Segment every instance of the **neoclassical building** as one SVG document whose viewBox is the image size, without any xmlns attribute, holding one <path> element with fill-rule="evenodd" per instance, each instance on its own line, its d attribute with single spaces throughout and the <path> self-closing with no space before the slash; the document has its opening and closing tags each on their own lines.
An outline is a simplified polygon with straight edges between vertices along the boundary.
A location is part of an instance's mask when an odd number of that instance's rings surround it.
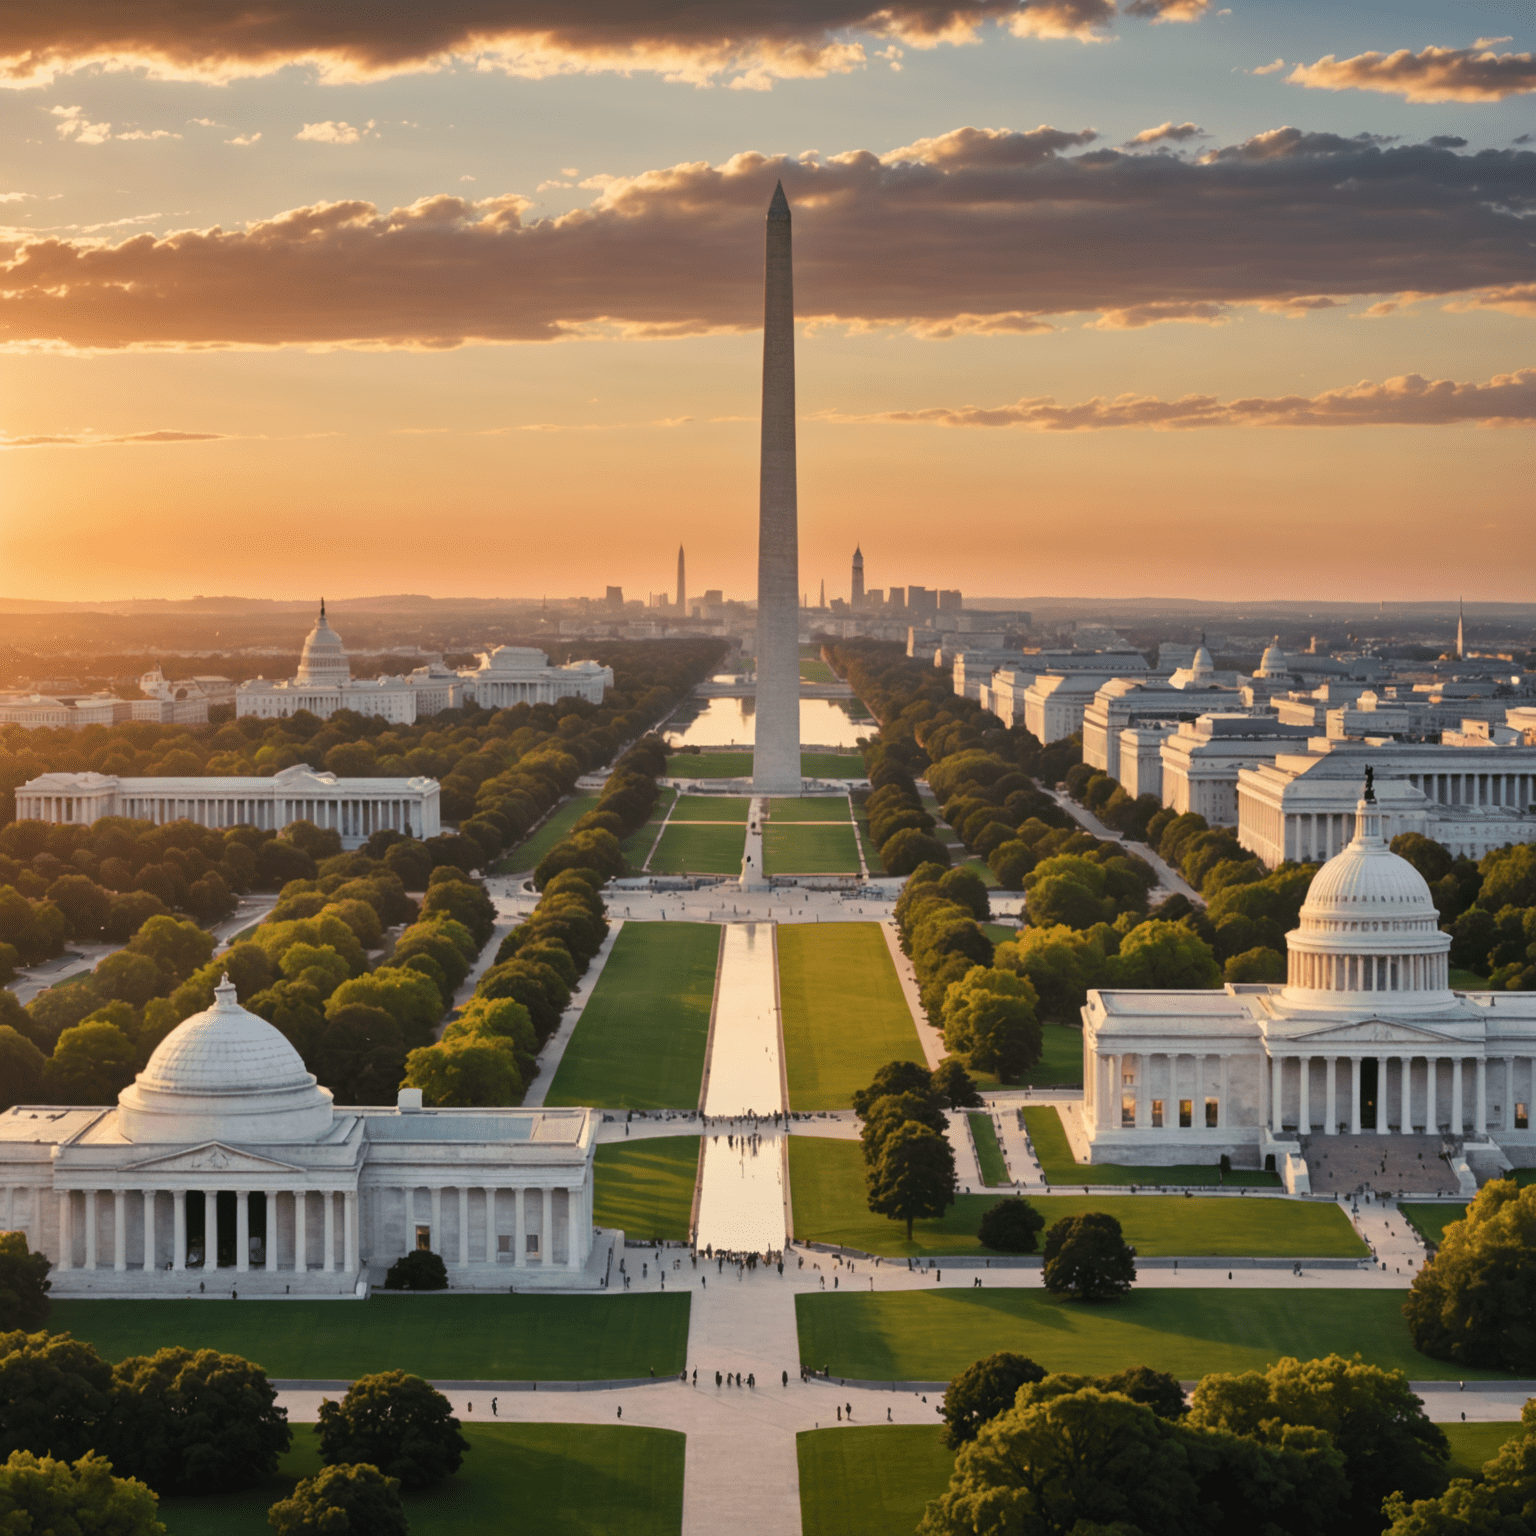
<svg viewBox="0 0 1536 1536">
<path fill-rule="evenodd" d="M 396 1107 L 337 1107 L 278 1029 L 240 1007 L 227 980 L 211 1008 L 180 1023 L 113 1107 L 18 1106 L 0 1116 L 0 1227 L 18 1231 L 53 1261 L 53 1294 L 155 1297 L 234 1286 L 251 1294 L 353 1295 L 382 1282 L 390 1264 L 412 1248 L 429 1247 L 444 1257 L 454 1288 L 589 1288 L 601 1284 L 592 1226 L 593 1164 L 599 1115 L 588 1109 L 422 1109 L 420 1090 L 402 1090 Z"/>
<path fill-rule="evenodd" d="M 1210 991 L 1093 991 L 1084 1009 L 1085 1130 L 1095 1161 L 1150 1164 L 1213 1163 L 1225 1152 L 1240 1167 L 1301 1152 L 1301 1138 L 1322 1134 L 1421 1134 L 1453 1139 L 1480 1162 L 1536 1163 L 1530 1104 L 1536 1096 L 1536 994 L 1453 991 L 1448 980 L 1449 935 L 1442 932 L 1428 886 L 1411 864 L 1391 852 L 1382 834 L 1382 816 L 1370 787 L 1357 803 L 1355 836 L 1315 875 L 1288 945 L 1288 980 L 1283 984 L 1232 984 Z"/>
</svg>

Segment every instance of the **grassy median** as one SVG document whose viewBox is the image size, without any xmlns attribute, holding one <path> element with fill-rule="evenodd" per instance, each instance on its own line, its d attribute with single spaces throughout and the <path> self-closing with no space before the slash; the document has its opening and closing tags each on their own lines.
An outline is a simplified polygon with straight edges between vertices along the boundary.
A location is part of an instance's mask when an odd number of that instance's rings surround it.
<svg viewBox="0 0 1536 1536">
<path fill-rule="evenodd" d="M 599 1227 L 622 1230 L 628 1240 L 687 1240 L 696 1178 L 700 1137 L 696 1136 L 636 1137 L 600 1145 L 596 1152 L 594 1222 Z"/>
</svg>

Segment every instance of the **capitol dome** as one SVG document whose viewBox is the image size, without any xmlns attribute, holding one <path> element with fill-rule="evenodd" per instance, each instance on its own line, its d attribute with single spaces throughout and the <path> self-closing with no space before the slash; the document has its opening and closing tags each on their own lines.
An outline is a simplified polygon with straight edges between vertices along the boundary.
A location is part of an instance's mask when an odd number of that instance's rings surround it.
<svg viewBox="0 0 1536 1536">
<path fill-rule="evenodd" d="M 299 1053 L 274 1026 L 238 1005 L 235 987 L 225 978 L 215 989 L 214 1006 L 183 1021 L 160 1043 L 135 1081 L 119 1095 L 119 1128 L 133 1142 L 202 1142 L 214 1139 L 244 1143 L 311 1141 L 327 1133 L 333 1124 L 332 1096 L 305 1067 Z"/>
<path fill-rule="evenodd" d="M 1263 680 L 1284 680 L 1290 677 L 1290 667 L 1284 652 L 1280 649 L 1278 635 L 1264 651 L 1259 668 L 1254 674 L 1255 678 Z"/>
<path fill-rule="evenodd" d="M 1357 830 L 1352 842 L 1321 868 L 1308 889 L 1298 928 L 1288 935 L 1288 982 L 1283 995 L 1287 1002 L 1303 1007 L 1366 1009 L 1395 1012 L 1442 1008 L 1453 1002 L 1448 979 L 1449 936 L 1440 930 L 1439 916 L 1426 880 L 1408 861 L 1391 852 L 1381 833 L 1381 817 L 1368 781 L 1365 796 L 1357 804 Z"/>
<path fill-rule="evenodd" d="M 295 680 L 300 684 L 330 686 L 341 686 L 350 682 L 350 665 L 341 638 L 328 624 L 323 598 L 318 621 L 305 640 Z"/>
</svg>

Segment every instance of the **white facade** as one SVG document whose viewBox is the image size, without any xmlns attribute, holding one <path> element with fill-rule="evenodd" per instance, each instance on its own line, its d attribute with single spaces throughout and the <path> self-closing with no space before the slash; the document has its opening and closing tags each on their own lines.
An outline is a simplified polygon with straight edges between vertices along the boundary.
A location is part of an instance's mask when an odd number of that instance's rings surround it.
<svg viewBox="0 0 1536 1536">
<path fill-rule="evenodd" d="M 588 1288 L 602 1283 L 593 1260 L 592 1196 L 597 1114 L 587 1109 L 420 1109 L 420 1090 L 403 1090 L 396 1108 L 336 1107 L 278 1030 L 240 1007 L 226 981 L 212 1008 L 185 1021 L 164 1040 L 115 1108 L 19 1106 L 0 1116 L 0 1220 L 53 1260 L 53 1295 L 156 1297 L 235 1286 L 250 1295 L 354 1295 L 382 1281 L 391 1262 L 419 1246 L 442 1255 L 455 1289 Z"/>
<path fill-rule="evenodd" d="M 1094 991 L 1084 1009 L 1085 1128 L 1093 1160 L 1148 1164 L 1212 1163 L 1224 1152 L 1248 1167 L 1271 1155 L 1285 1167 L 1287 1188 L 1308 1188 L 1304 1138 L 1314 1135 L 1421 1134 L 1464 1141 L 1467 1155 L 1498 1165 L 1536 1162 L 1530 1107 L 1536 1096 L 1536 993 L 1454 993 L 1446 980 L 1450 937 L 1441 931 L 1428 887 L 1411 865 L 1388 851 L 1376 803 L 1358 800 L 1354 838 L 1313 878 L 1297 929 L 1287 937 L 1289 974 L 1286 985 L 1231 985 L 1212 991 Z"/>
<path fill-rule="evenodd" d="M 1162 799 L 1162 745 L 1178 727 L 1171 725 L 1144 725 L 1128 728 L 1119 732 L 1118 747 L 1119 780 L 1126 793 L 1133 799 L 1147 793 Z"/>
<path fill-rule="evenodd" d="M 16 789 L 16 819 L 87 825 L 102 816 L 120 816 L 162 824 L 185 819 L 213 829 L 247 825 L 279 831 L 293 821 L 304 820 L 339 831 L 344 848 L 360 847 L 373 832 L 387 828 L 424 840 L 441 832 L 439 782 L 429 778 L 343 778 L 299 764 L 268 777 L 120 777 L 93 773 L 48 773 Z"/>
<path fill-rule="evenodd" d="M 1277 753 L 1305 738 L 1304 728 L 1283 726 L 1271 717 L 1243 714 L 1211 713 L 1179 725 L 1161 746 L 1163 804 L 1181 814 L 1192 812 L 1202 815 L 1212 827 L 1238 824 L 1238 776 L 1242 769 L 1273 761 Z"/>
<path fill-rule="evenodd" d="M 612 669 L 589 659 L 552 667 L 545 652 L 533 648 L 501 646 L 478 656 L 479 667 L 458 673 L 465 700 L 491 710 L 520 704 L 552 704 L 563 698 L 576 697 L 598 705 L 614 681 Z"/>
<path fill-rule="evenodd" d="M 1240 842 L 1271 868 L 1288 859 L 1305 861 L 1330 857 L 1346 845 L 1353 826 L 1353 795 L 1365 763 L 1374 765 L 1386 837 L 1416 831 L 1445 845 L 1455 855 L 1478 859 L 1494 848 L 1536 839 L 1536 746 L 1514 744 L 1506 746 L 1384 743 L 1371 746 L 1311 739 L 1306 751 L 1280 752 L 1272 762 L 1238 774 L 1238 833 Z"/>
<path fill-rule="evenodd" d="M 1166 680 L 1155 678 L 1112 678 L 1100 686 L 1084 710 L 1082 725 L 1084 762 L 1125 784 L 1121 763 L 1121 735 L 1130 727 L 1145 723 L 1168 727 L 1193 718 L 1195 706 L 1184 691 L 1173 689 Z"/>
</svg>

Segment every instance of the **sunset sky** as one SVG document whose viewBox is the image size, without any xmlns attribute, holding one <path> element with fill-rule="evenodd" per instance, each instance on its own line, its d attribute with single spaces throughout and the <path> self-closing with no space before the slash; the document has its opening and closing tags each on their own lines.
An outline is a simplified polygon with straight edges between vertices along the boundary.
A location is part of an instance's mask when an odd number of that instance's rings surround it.
<svg viewBox="0 0 1536 1536">
<path fill-rule="evenodd" d="M 670 587 L 678 541 L 687 544 L 691 588 L 754 589 L 763 216 L 777 177 L 793 204 L 797 295 L 802 587 L 846 596 L 850 551 L 861 541 L 871 587 L 916 583 L 995 595 L 1536 599 L 1536 12 L 1497 0 L 900 0 L 654 0 L 441 0 L 397 6 L 282 0 L 249 11 L 223 0 L 55 0 L 5 9 L 0 28 L 0 598 L 243 595 L 559 596 Z"/>
</svg>

